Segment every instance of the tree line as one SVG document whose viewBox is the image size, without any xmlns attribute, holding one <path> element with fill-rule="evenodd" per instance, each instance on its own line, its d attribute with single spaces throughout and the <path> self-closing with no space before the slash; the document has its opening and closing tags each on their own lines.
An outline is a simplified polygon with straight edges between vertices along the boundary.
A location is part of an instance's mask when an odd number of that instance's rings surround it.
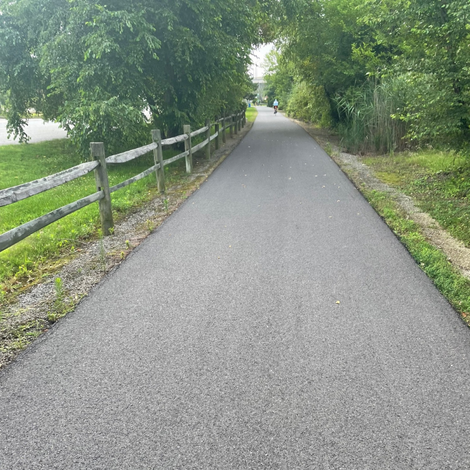
<svg viewBox="0 0 470 470">
<path fill-rule="evenodd" d="M 281 104 L 290 114 L 325 126 L 335 125 L 349 148 L 381 151 L 392 151 L 409 146 L 442 146 L 468 152 L 470 113 L 470 2 L 463 0 L 283 0 L 284 9 L 278 25 L 277 51 L 270 57 L 267 92 L 269 99 L 279 98 Z"/>
<path fill-rule="evenodd" d="M 199 126 L 206 119 L 235 110 L 252 88 L 247 72 L 252 47 L 275 39 L 277 50 L 270 58 L 267 93 L 271 101 L 276 97 L 290 115 L 339 129 L 349 147 L 391 151 L 413 145 L 440 145 L 462 150 L 468 148 L 470 116 L 470 3 L 466 0 L 125 0 L 0 0 L 0 101 L 6 111 L 9 131 L 23 140 L 27 140 L 25 120 L 31 108 L 41 112 L 45 118 L 61 122 L 74 142 L 86 151 L 89 141 L 103 141 L 110 150 L 132 146 L 148 140 L 148 126 L 157 127 L 168 135 L 180 132 L 183 122 Z"/>
<path fill-rule="evenodd" d="M 86 152 L 90 141 L 103 141 L 111 151 L 149 141 L 149 123 L 168 135 L 180 132 L 183 124 L 199 125 L 209 118 L 236 110 L 251 86 L 247 71 L 252 47 L 262 42 L 269 25 L 270 0 L 114 0 L 110 2 L 102 0 L 0 0 L 0 94 L 3 98 L 9 132 L 23 141 L 27 140 L 26 118 L 30 109 L 40 112 L 44 117 L 61 123 L 73 141 Z"/>
</svg>

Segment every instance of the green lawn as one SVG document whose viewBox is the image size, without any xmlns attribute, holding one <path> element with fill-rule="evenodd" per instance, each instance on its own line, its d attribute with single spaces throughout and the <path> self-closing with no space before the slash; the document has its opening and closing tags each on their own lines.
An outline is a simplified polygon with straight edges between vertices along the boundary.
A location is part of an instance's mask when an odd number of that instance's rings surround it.
<svg viewBox="0 0 470 470">
<path fill-rule="evenodd" d="M 13 292 L 26 283 L 35 282 L 43 271 L 47 276 L 49 266 L 53 265 L 58 260 L 73 254 L 80 246 L 81 242 L 91 237 L 97 237 L 100 229 L 98 203 L 94 203 L 48 226 L 8 249 L 0 253 L 0 303 L 5 294 Z M 0 146 L 0 189 L 4 189 L 44 177 L 72 167 L 84 161 L 67 139 L 34 144 Z M 6 232 L 53 210 L 96 192 L 93 172 L 85 176 L 43 193 L 5 207 L 0 207 L 0 233 Z M 113 213 L 115 221 L 130 211 L 157 195 L 156 174 L 151 175 L 112 194 Z M 126 164 L 108 165 L 110 187 L 140 173 L 154 164 L 152 152 Z M 185 161 L 182 159 L 164 168 L 167 187 L 176 184 L 184 184 L 188 179 L 185 169 Z M 182 151 L 175 149 L 164 150 L 164 158 L 170 158 Z M 253 122 L 257 114 L 256 108 L 248 108 L 247 119 Z M 193 146 L 205 139 L 202 135 L 193 140 Z"/>
<path fill-rule="evenodd" d="M 6 282 L 11 286 L 11 279 L 18 280 L 32 276 L 32 271 L 45 264 L 52 261 L 67 250 L 74 252 L 79 246 L 80 241 L 96 235 L 99 229 L 99 219 L 98 204 L 95 203 L 68 216 L 34 234 L 0 254 L 0 291 L 7 289 Z M 6 188 L 47 176 L 71 167 L 82 162 L 81 158 L 67 140 L 58 140 L 43 143 L 5 146 L 0 146 L 0 189 Z M 85 176 L 54 189 L 8 206 L 0 208 L 0 234 L 9 230 L 96 191 L 93 172 Z M 112 194 L 113 211 L 115 219 L 155 196 L 157 191 L 155 174 L 153 174 Z M 151 153 L 126 164 L 109 166 L 109 178 L 111 186 L 143 171 L 153 164 L 153 155 Z M 186 180 L 184 159 L 164 168 L 168 184 Z M 163 153 L 166 159 L 180 152 L 174 150 L 168 150 Z"/>
<path fill-rule="evenodd" d="M 257 108 L 253 106 L 251 107 L 246 109 L 246 114 L 247 122 L 254 122 L 258 113 Z"/>
<path fill-rule="evenodd" d="M 386 183 L 397 188 L 414 199 L 416 203 L 423 211 L 428 213 L 455 237 L 464 242 L 466 246 L 470 248 L 470 207 L 469 203 L 470 187 L 470 162 L 464 157 L 449 153 L 436 151 L 419 151 L 421 152 L 399 154 L 392 156 L 369 157 L 361 160 L 372 168 L 378 177 Z"/>
<path fill-rule="evenodd" d="M 97 239 L 100 230 L 98 204 L 94 203 L 46 227 L 0 254 L 0 331 L 1 335 L 0 354 L 5 354 L 9 357 L 25 347 L 53 323 L 73 308 L 77 300 L 67 298 L 60 278 L 55 278 L 55 289 L 56 299 L 45 317 L 32 320 L 28 317 L 17 318 L 18 312 L 9 313 L 4 307 L 15 299 L 16 295 L 42 279 L 55 273 L 79 250 L 87 239 Z M 79 164 L 82 160 L 68 140 L 59 140 L 36 144 L 0 146 L 0 189 L 11 187 L 53 174 Z M 96 191 L 93 172 L 52 190 L 5 207 L 0 207 L 0 234 Z M 112 194 L 113 215 L 115 222 L 147 201 L 155 198 L 158 194 L 155 173 Z M 201 178 L 189 181 L 185 166 L 186 162 L 182 159 L 165 167 L 166 186 L 173 196 L 184 198 L 187 191 L 192 192 L 201 183 Z M 138 174 L 153 165 L 153 155 L 150 153 L 131 162 L 120 165 L 108 165 L 110 185 L 116 184 Z M 181 148 L 164 150 L 164 158 L 169 158 L 181 152 Z M 205 148 L 194 157 L 194 165 L 205 160 Z M 255 119 L 256 109 L 248 113 L 250 121 Z M 206 136 L 200 135 L 193 140 L 194 146 Z M 13 315 L 17 320 L 11 322 Z"/>
</svg>

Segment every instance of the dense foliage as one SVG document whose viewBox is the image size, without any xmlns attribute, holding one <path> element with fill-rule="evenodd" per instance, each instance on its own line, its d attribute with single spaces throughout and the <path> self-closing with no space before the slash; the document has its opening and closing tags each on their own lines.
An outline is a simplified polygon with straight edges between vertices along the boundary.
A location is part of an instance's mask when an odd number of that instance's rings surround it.
<svg viewBox="0 0 470 470">
<path fill-rule="evenodd" d="M 284 105 L 291 113 L 309 117 L 314 122 L 327 122 L 324 109 L 318 113 L 310 111 L 316 100 L 312 93 L 322 89 L 327 100 L 330 116 L 344 133 L 350 143 L 357 146 L 359 142 L 373 150 L 390 151 L 408 145 L 443 145 L 461 149 L 468 148 L 470 113 L 470 2 L 464 0 L 284 0 L 285 12 L 281 26 L 281 37 L 278 41 L 280 55 L 268 79 L 271 95 L 284 96 Z M 289 70 L 291 79 L 287 87 L 285 77 Z M 324 107 L 324 100 L 319 100 L 319 106 Z"/>
<path fill-rule="evenodd" d="M 268 0 L 112 0 L 0 0 L 0 96 L 7 96 L 6 109 L 10 131 L 23 140 L 27 139 L 24 119 L 30 109 L 37 109 L 47 118 L 61 122 L 72 138 L 86 150 L 89 141 L 103 141 L 113 149 L 149 139 L 144 110 L 150 111 L 154 125 L 169 133 L 180 131 L 183 123 L 197 124 L 238 106 L 251 86 L 246 73 L 252 46 L 260 43 L 267 23 Z"/>
<path fill-rule="evenodd" d="M 391 151 L 409 145 L 442 145 L 462 149 L 468 147 L 470 116 L 470 6 L 468 0 L 118 0 L 108 3 L 101 0 L 0 0 L 0 94 L 7 110 L 10 130 L 24 140 L 24 119 L 30 109 L 40 110 L 46 118 L 58 120 L 65 126 L 74 140 L 86 149 L 89 141 L 104 141 L 117 147 L 148 139 L 144 110 L 150 110 L 152 124 L 168 133 L 180 131 L 182 123 L 200 124 L 206 119 L 238 106 L 242 98 L 249 95 L 251 88 L 246 72 L 252 46 L 277 36 L 278 51 L 270 59 L 266 91 L 269 103 L 278 98 L 281 107 L 294 116 L 324 125 L 336 124 L 352 147 L 360 145 L 379 151 Z"/>
</svg>

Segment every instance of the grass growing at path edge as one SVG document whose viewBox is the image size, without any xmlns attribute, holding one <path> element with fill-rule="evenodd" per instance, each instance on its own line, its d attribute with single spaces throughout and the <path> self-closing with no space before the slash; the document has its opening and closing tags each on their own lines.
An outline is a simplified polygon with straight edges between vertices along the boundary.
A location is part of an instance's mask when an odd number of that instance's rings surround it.
<svg viewBox="0 0 470 470">
<path fill-rule="evenodd" d="M 398 206 L 387 194 L 377 191 L 363 190 L 363 193 L 374 208 L 384 219 L 387 224 L 394 232 L 405 246 L 420 267 L 428 276 L 456 310 L 460 313 L 463 320 L 470 326 L 470 281 L 459 273 L 449 262 L 444 254 L 426 241 L 425 237 L 421 234 L 419 226 L 411 220 L 407 219 Z"/>
<path fill-rule="evenodd" d="M 322 147 L 327 151 L 352 181 L 358 182 L 357 187 L 400 240 L 420 267 L 428 276 L 441 293 L 461 316 L 465 323 L 470 327 L 470 280 L 463 276 L 447 259 L 446 255 L 427 241 L 419 225 L 411 221 L 389 194 L 367 188 L 348 165 L 343 165 L 340 159 L 336 158 L 331 145 L 328 152 L 326 142 L 321 142 Z M 437 178 L 443 173 L 445 177 L 449 177 L 451 192 L 441 191 L 440 185 L 426 186 L 423 192 L 428 195 L 431 201 L 446 200 L 452 206 L 457 203 L 468 215 L 467 182 L 458 173 L 468 168 L 468 164 L 463 157 L 447 153 L 427 150 L 413 153 L 402 153 L 394 155 L 370 156 L 359 159 L 373 169 L 376 176 L 385 183 L 407 194 L 406 188 L 416 186 L 416 181 L 427 182 L 430 174 Z M 424 209 L 425 196 L 417 203 L 424 211 L 429 213 L 444 226 L 450 228 L 448 224 L 442 223 L 445 214 L 436 217 L 436 212 Z M 470 230 L 467 217 L 459 217 L 458 224 L 463 226 L 468 234 Z M 416 195 L 410 190 L 408 194 L 416 200 Z M 455 236 L 458 230 L 450 230 Z M 458 187 L 458 191 L 453 191 L 454 187 Z M 465 241 L 465 237 L 456 237 L 461 239 Z M 448 197 L 450 193 L 454 197 Z"/>
<path fill-rule="evenodd" d="M 46 240 L 50 245 L 50 253 L 43 246 L 44 254 L 40 256 L 41 243 L 32 236 L 0 254 L 11 260 L 11 253 L 16 250 L 18 269 L 12 276 L 0 278 L 0 368 L 8 362 L 53 323 L 73 309 L 80 297 L 70 295 L 59 277 L 54 278 L 55 300 L 48 306 L 47 315 L 32 318 L 27 309 L 9 309 L 8 305 L 18 293 L 45 277 L 49 277 L 78 252 L 83 242 L 99 237 L 99 227 L 97 203 L 64 218 L 41 231 L 45 233 L 51 231 Z M 0 147 L 0 189 L 36 179 L 51 174 L 80 163 L 80 159 L 75 153 L 67 140 L 36 144 Z M 155 175 L 151 176 L 112 194 L 115 222 L 123 216 L 157 195 Z M 165 168 L 168 197 L 184 199 L 200 185 L 205 175 L 187 177 L 184 159 Z M 125 165 L 111 167 L 110 183 L 114 184 L 138 173 L 153 164 L 152 154 Z M 22 211 L 17 209 L 27 200 L 0 209 L 0 234 L 9 223 L 17 227 L 16 215 L 20 218 Z M 45 213 L 43 206 L 37 203 L 39 195 L 29 200 L 36 200 L 35 204 L 23 206 L 23 217 L 29 219 Z M 66 195 L 58 193 L 53 197 L 45 197 L 44 204 L 52 203 L 57 206 L 68 203 L 61 200 Z M 205 150 L 194 156 L 195 167 L 207 171 L 205 164 Z M 80 231 L 77 216 L 84 215 L 86 230 L 81 234 L 70 234 L 69 230 Z M 80 190 L 95 192 L 93 175 L 89 175 L 90 181 L 82 178 L 86 187 Z M 164 159 L 181 152 L 175 150 L 164 151 Z M 248 120 L 254 122 L 257 110 L 247 113 Z M 76 191 L 68 189 L 70 197 L 75 200 L 79 197 Z M 219 162 L 215 161 L 209 169 L 209 174 Z M 148 220 L 148 231 L 156 227 Z M 7 217 L 8 207 L 16 209 Z M 86 209 L 95 211 L 87 215 Z M 4 266 L 0 258 L 0 269 Z M 198 161 L 204 165 L 198 167 Z M 168 204 L 168 199 L 164 199 L 164 203 Z"/>
<path fill-rule="evenodd" d="M 99 228 L 99 217 L 98 204 L 95 203 L 65 217 L 34 234 L 10 248 L 0 253 L 0 305 L 5 297 L 21 291 L 57 269 L 79 250 L 83 241 L 97 236 Z M 35 144 L 0 146 L 0 190 L 53 174 L 81 163 L 81 159 L 68 140 L 57 140 Z M 87 175 L 46 192 L 13 204 L 0 208 L 0 233 L 3 233 L 51 211 L 96 191 L 93 171 Z M 156 179 L 154 174 L 112 194 L 113 214 L 116 221 L 145 202 L 151 200 L 157 195 Z M 149 168 L 153 163 L 153 155 L 151 153 L 123 165 L 108 165 L 110 185 L 116 184 Z M 184 183 L 187 179 L 184 159 L 165 167 L 167 186 L 177 183 Z M 175 150 L 165 150 L 163 158 L 168 158 L 180 152 Z"/>
<path fill-rule="evenodd" d="M 470 248 L 470 206 L 469 202 L 470 188 L 470 164 L 466 158 L 452 153 L 432 150 L 422 150 L 418 152 L 408 152 L 397 154 L 393 156 L 382 156 L 363 158 L 362 161 L 373 169 L 377 177 L 389 185 L 412 197 L 416 204 L 425 212 L 429 214 L 454 237 L 462 241 L 466 246 Z"/>
<path fill-rule="evenodd" d="M 251 107 L 246 109 L 246 116 L 247 122 L 254 122 L 258 114 L 256 107 Z"/>
</svg>

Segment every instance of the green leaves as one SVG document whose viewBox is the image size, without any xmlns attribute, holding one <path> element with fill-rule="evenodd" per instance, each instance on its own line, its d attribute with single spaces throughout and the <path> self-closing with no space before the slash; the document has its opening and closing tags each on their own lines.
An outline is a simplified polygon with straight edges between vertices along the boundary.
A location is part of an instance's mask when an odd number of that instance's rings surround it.
<svg viewBox="0 0 470 470">
<path fill-rule="evenodd" d="M 355 134 L 356 141 L 362 136 L 375 146 L 377 141 L 383 142 L 384 127 L 393 130 L 394 135 L 386 138 L 386 148 L 400 147 L 404 142 L 402 133 L 406 133 L 406 142 L 416 145 L 448 145 L 461 149 L 468 145 L 470 134 L 470 7 L 468 0 L 338 0 L 284 0 L 285 13 L 281 18 L 281 32 L 284 37 L 279 42 L 281 54 L 276 72 L 268 80 L 270 94 L 283 95 L 290 103 L 289 110 L 306 110 L 306 106 L 299 108 L 307 87 L 323 87 L 337 123 L 350 135 Z M 290 84 L 285 81 L 287 68 L 285 62 L 290 63 Z M 349 107 L 355 112 L 343 112 Z"/>
<path fill-rule="evenodd" d="M 260 29 L 267 16 L 266 11 L 272 0 L 161 0 L 107 1 L 101 0 L 18 0 L 12 3 L 7 0 L 0 0 L 0 96 L 8 95 L 9 123 L 11 129 L 24 137 L 22 117 L 30 107 L 43 112 L 45 117 L 62 122 L 72 138 L 86 153 L 90 139 L 105 142 L 109 152 L 148 140 L 148 123 L 143 111 L 150 110 L 152 124 L 171 134 L 180 131 L 183 123 L 199 124 L 206 119 L 238 106 L 249 88 L 247 69 L 251 47 L 261 40 Z"/>
<path fill-rule="evenodd" d="M 414 142 L 440 144 L 450 144 L 458 147 L 468 139 L 470 118 L 469 111 L 470 78 L 466 71 L 470 65 L 468 24 L 469 3 L 465 0 L 442 1 L 438 0 L 405 1 L 401 0 L 390 0 L 383 2 L 372 0 L 366 6 L 371 9 L 365 22 L 374 27 L 376 43 L 380 42 L 396 53 L 389 58 L 389 73 L 404 76 L 407 89 L 407 103 L 399 117 L 409 125 L 409 136 Z"/>
</svg>

